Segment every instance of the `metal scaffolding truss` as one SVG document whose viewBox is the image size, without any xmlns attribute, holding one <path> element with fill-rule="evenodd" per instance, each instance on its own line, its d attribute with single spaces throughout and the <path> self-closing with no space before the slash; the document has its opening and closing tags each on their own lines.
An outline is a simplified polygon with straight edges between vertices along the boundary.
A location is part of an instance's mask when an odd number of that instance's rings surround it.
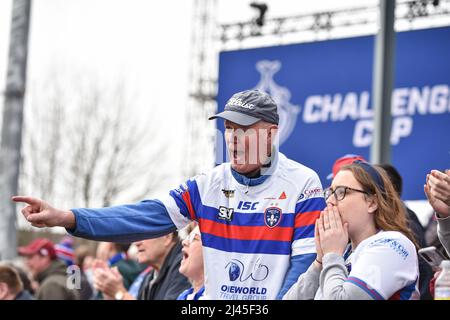
<svg viewBox="0 0 450 320">
<path fill-rule="evenodd" d="M 366 34 L 374 34 L 378 28 L 378 5 L 372 6 L 358 7 L 332 11 L 327 11 L 315 13 L 281 17 L 266 19 L 264 25 L 260 26 L 256 24 L 254 19 L 249 21 L 219 25 L 216 40 L 222 44 L 222 50 L 227 50 L 283 44 L 322 40 Z M 446 25 L 450 25 L 450 0 L 421 0 L 417 1 L 397 1 L 395 31 L 402 31 Z"/>
<path fill-rule="evenodd" d="M 189 125 L 185 170 L 186 177 L 214 163 L 213 153 L 215 137 L 214 126 L 207 120 L 207 116 L 213 114 L 217 108 L 216 104 L 219 52 L 223 51 L 250 48 L 317 41 L 374 34 L 378 31 L 378 19 L 379 9 L 378 5 L 343 9 L 339 10 L 264 19 L 263 23 L 254 18 L 247 21 L 220 25 L 216 23 L 217 0 L 196 0 L 194 8 L 194 26 L 192 44 L 190 101 L 187 112 L 187 117 Z M 396 18 L 395 27 L 396 31 L 405 31 L 450 25 L 450 0 L 418 0 L 414 1 L 396 1 Z"/>
<path fill-rule="evenodd" d="M 214 113 L 216 109 L 216 104 L 215 100 L 217 83 L 217 68 L 219 47 L 220 43 L 215 40 L 215 35 L 217 31 L 216 15 L 217 7 L 217 0 L 195 0 L 193 10 L 193 27 L 191 43 L 191 59 L 189 79 L 189 97 L 186 112 L 186 121 L 188 128 L 187 134 L 185 137 L 185 145 L 183 167 L 183 174 L 186 178 L 197 174 L 213 163 L 214 156 L 213 151 L 215 126 L 213 122 L 207 120 L 208 116 Z"/>
</svg>

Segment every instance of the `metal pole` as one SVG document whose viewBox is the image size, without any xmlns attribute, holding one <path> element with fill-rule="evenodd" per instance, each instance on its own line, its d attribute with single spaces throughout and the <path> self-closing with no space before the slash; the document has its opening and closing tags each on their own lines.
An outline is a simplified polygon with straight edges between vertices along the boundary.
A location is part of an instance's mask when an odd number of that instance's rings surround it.
<svg viewBox="0 0 450 320">
<path fill-rule="evenodd" d="M 391 163 L 391 147 L 390 143 L 391 121 L 391 101 L 394 73 L 395 31 L 394 33 L 395 10 L 395 0 L 380 0 L 380 28 L 376 37 L 373 79 L 372 102 L 374 110 L 374 129 L 373 142 L 371 148 L 371 155 L 370 159 L 372 163 Z"/>
<path fill-rule="evenodd" d="M 23 111 L 24 99 L 26 84 L 26 74 L 30 12 L 31 8 L 31 0 L 14 0 L 13 4 L 11 26 L 9 55 L 6 85 L 0 152 L 0 259 L 13 259 L 16 255 L 17 246 L 16 233 L 16 205 L 10 200 L 11 196 L 17 194 L 20 163 L 20 156 L 22 133 Z"/>
</svg>

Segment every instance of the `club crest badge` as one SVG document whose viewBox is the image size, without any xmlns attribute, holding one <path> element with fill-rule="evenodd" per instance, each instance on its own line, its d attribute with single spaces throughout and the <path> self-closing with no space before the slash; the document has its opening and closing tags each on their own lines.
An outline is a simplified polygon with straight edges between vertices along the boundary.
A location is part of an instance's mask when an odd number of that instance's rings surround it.
<svg viewBox="0 0 450 320">
<path fill-rule="evenodd" d="M 282 212 L 280 208 L 276 207 L 270 207 L 265 209 L 264 214 L 264 219 L 265 223 L 269 228 L 273 228 L 278 225 L 281 220 L 282 216 Z"/>
</svg>

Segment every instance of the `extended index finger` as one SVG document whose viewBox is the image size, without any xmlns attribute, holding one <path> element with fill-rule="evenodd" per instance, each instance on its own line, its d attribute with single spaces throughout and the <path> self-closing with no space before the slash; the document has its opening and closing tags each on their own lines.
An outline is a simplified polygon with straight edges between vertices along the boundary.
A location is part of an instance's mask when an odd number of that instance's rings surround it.
<svg viewBox="0 0 450 320">
<path fill-rule="evenodd" d="M 13 196 L 11 199 L 16 202 L 23 202 L 32 205 L 39 205 L 41 201 L 39 199 L 31 197 L 25 196 Z"/>
</svg>

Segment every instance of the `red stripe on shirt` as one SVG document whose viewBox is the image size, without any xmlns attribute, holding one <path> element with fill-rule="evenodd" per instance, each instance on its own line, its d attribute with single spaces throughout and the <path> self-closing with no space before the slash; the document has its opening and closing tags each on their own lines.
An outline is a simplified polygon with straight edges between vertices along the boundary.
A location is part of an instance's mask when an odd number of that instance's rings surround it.
<svg viewBox="0 0 450 320">
<path fill-rule="evenodd" d="M 186 191 L 182 193 L 182 197 L 184 201 L 187 206 L 191 220 L 195 220 L 195 212 L 193 208 L 190 196 L 189 191 Z"/>
<path fill-rule="evenodd" d="M 220 223 L 206 219 L 199 219 L 199 223 L 201 228 L 201 232 L 211 234 L 223 238 L 243 240 L 262 240 L 285 241 L 292 242 L 293 228 L 287 227 L 278 227 L 270 228 L 266 226 L 237 226 Z"/>
<path fill-rule="evenodd" d="M 393 295 L 388 299 L 390 300 L 401 300 L 400 291 L 400 290 L 398 291 Z"/>
<path fill-rule="evenodd" d="M 315 221 L 318 219 L 320 215 L 320 211 L 310 211 L 312 212 L 299 213 L 296 215 L 295 220 L 295 228 L 297 228 L 315 224 Z"/>
</svg>

